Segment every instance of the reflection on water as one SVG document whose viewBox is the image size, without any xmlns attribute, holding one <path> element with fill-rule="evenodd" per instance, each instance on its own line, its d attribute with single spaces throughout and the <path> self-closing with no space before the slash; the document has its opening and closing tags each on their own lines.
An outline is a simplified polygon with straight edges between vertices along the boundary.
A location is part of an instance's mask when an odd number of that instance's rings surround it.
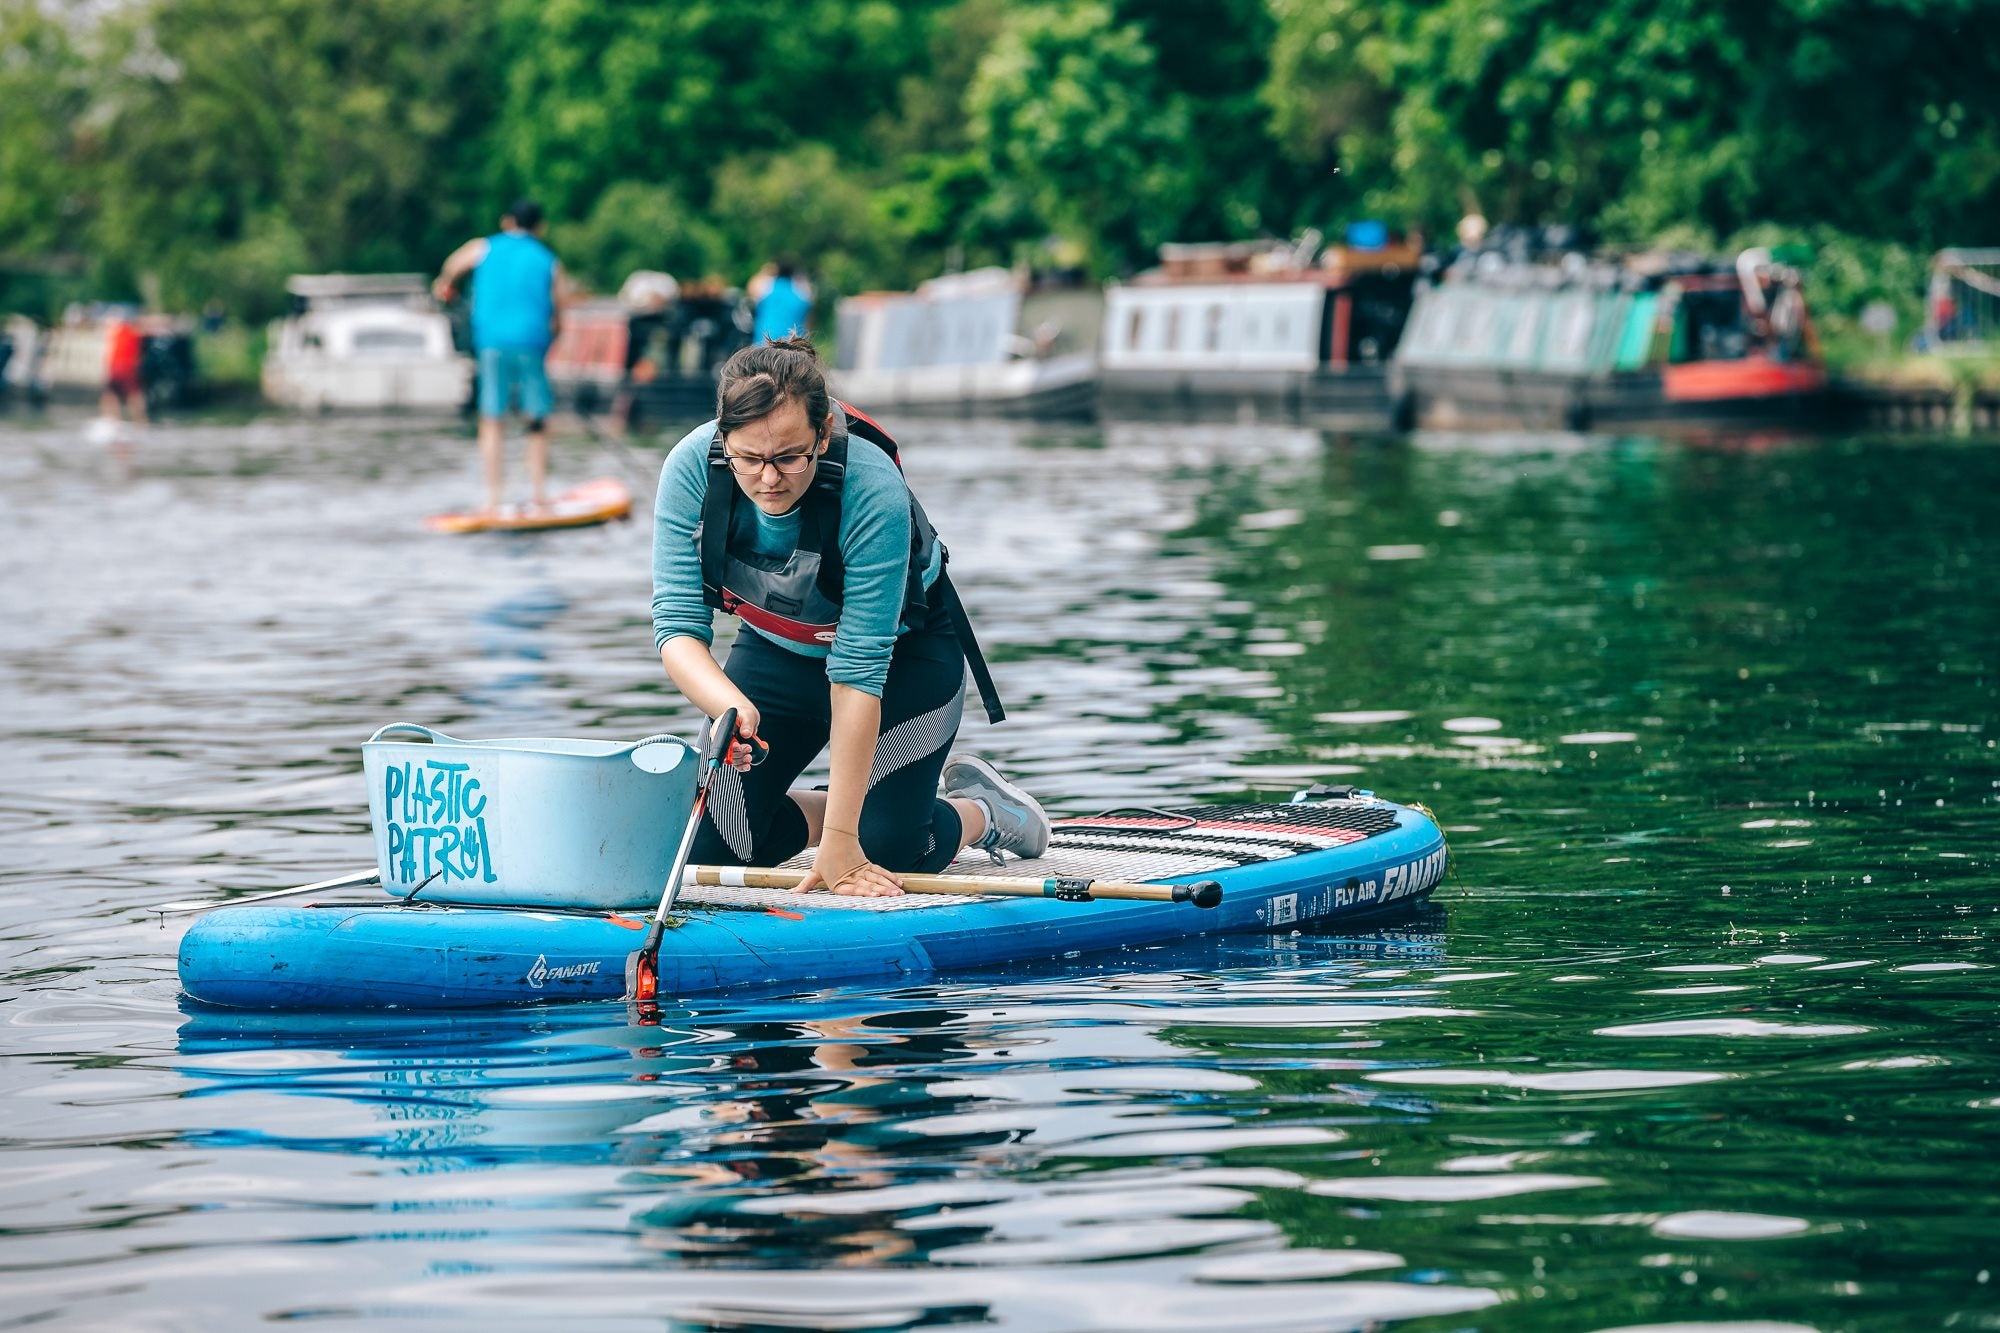
<svg viewBox="0 0 2000 1333">
<path fill-rule="evenodd" d="M 451 1015 L 269 1016 L 182 1011 L 171 971 L 176 932 L 142 910 L 163 899 L 308 881 L 367 858 L 358 742 L 394 718 L 464 734 L 638 735 L 693 726 L 651 659 L 644 523 L 519 539 L 430 537 L 417 520 L 474 492 L 469 441 L 394 422 L 263 421 L 157 428 L 120 464 L 64 424 L 0 423 L 0 780 L 4 1307 L 13 1321 L 234 1324 L 284 1316 L 401 1325 L 902 1329 L 962 1322 L 1015 1328 L 1822 1329 L 1995 1326 L 1990 1222 L 2000 1069 L 1992 1027 L 1999 541 L 1984 515 L 2000 454 L 1977 445 L 1840 441 L 1751 448 L 1581 437 L 1424 437 L 1392 444 L 1262 426 L 1058 430 L 964 425 L 912 431 L 908 466 L 946 537 L 1017 720 L 965 734 L 1066 811 L 1354 782 L 1437 809 L 1456 852 L 1439 911 L 1376 937 L 1256 936 L 882 989 L 671 1009 L 650 1025 L 610 1006 Z M 628 467 L 576 441 L 556 451 L 559 476 Z"/>
</svg>

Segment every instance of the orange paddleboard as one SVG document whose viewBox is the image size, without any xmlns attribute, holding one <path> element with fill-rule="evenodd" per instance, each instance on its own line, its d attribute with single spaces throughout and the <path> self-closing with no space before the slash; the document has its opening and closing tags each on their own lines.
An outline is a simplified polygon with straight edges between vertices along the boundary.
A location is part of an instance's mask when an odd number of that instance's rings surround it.
<svg viewBox="0 0 2000 1333">
<path fill-rule="evenodd" d="M 632 496 L 624 481 L 610 476 L 593 479 L 558 495 L 547 506 L 506 505 L 493 512 L 472 511 L 432 515 L 424 521 L 431 531 L 454 534 L 494 531 L 538 531 L 594 525 L 629 516 Z"/>
</svg>

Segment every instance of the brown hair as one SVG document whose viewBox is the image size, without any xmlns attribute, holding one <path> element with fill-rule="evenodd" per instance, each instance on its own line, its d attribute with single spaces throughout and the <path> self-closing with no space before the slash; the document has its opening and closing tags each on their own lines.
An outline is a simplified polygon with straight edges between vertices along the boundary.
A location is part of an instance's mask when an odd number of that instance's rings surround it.
<svg viewBox="0 0 2000 1333">
<path fill-rule="evenodd" d="M 821 365 L 810 341 L 800 335 L 742 348 L 725 361 L 718 375 L 717 404 L 718 432 L 725 435 L 739 427 L 767 416 L 787 402 L 797 402 L 816 433 L 825 431 L 830 417 L 830 397 Z"/>
</svg>

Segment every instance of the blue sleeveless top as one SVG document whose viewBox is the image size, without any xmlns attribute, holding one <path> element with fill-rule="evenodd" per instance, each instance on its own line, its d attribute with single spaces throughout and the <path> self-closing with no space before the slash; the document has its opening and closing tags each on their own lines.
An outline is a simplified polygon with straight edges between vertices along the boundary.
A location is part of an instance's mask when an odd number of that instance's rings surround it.
<svg viewBox="0 0 2000 1333">
<path fill-rule="evenodd" d="M 471 307 L 472 336 L 475 347 L 541 351 L 548 348 L 553 307 L 552 284 L 557 258 L 543 242 L 526 232 L 502 232 L 488 238 L 488 251 L 474 271 Z"/>
<path fill-rule="evenodd" d="M 760 343 L 806 333 L 811 302 L 801 294 L 790 277 L 780 276 L 774 278 L 768 291 L 756 305 L 752 342 Z"/>
</svg>

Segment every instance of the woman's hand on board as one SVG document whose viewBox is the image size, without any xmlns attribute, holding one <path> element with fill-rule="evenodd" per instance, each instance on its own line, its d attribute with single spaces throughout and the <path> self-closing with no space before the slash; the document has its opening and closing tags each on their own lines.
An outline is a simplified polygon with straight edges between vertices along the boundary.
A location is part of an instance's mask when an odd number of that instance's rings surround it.
<svg viewBox="0 0 2000 1333">
<path fill-rule="evenodd" d="M 826 888 L 837 894 L 852 896 L 895 896 L 903 893 L 900 878 L 868 860 L 855 835 L 840 830 L 826 829 L 823 833 L 812 867 L 794 891 L 804 892 L 817 888 Z"/>
</svg>

